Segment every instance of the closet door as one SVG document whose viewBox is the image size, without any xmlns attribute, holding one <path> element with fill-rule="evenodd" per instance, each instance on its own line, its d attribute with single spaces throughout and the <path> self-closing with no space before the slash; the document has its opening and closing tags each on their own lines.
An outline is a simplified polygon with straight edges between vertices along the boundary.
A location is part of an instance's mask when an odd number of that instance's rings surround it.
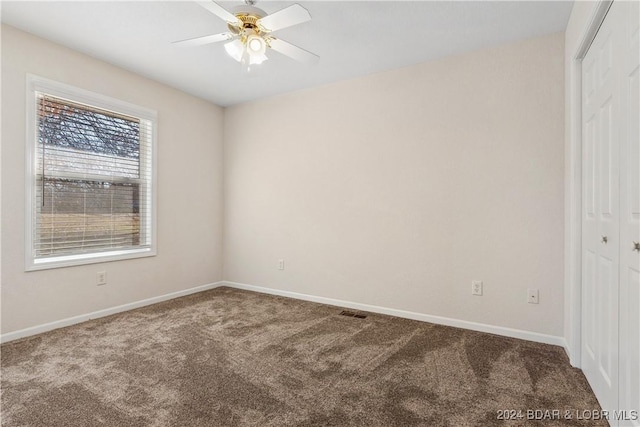
<svg viewBox="0 0 640 427">
<path fill-rule="evenodd" d="M 620 186 L 621 191 L 620 288 L 620 396 L 619 409 L 625 411 L 640 410 L 640 248 L 635 248 L 640 242 L 640 70 L 640 1 L 625 2 L 624 39 L 621 44 L 624 51 L 624 58 L 622 66 L 622 95 L 621 104 L 625 125 L 622 130 L 621 141 Z M 633 419 L 633 414 L 623 414 L 628 416 L 619 424 L 626 425 L 640 426 L 640 419 Z"/>
<path fill-rule="evenodd" d="M 621 118 L 620 111 L 620 81 L 618 75 L 620 52 L 620 22 L 624 22 L 624 3 L 615 0 L 583 61 L 583 130 L 583 222 L 582 247 L 583 281 L 582 322 L 582 368 L 603 409 L 612 411 L 618 408 L 619 379 L 618 375 L 619 315 L 619 238 L 620 234 L 619 211 L 619 158 Z"/>
</svg>

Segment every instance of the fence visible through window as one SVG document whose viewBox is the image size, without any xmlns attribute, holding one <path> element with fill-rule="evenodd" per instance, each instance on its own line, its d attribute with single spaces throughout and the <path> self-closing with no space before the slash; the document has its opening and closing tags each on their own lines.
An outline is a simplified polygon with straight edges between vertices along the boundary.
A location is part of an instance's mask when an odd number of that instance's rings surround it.
<svg viewBox="0 0 640 427">
<path fill-rule="evenodd" d="M 35 232 L 34 251 L 36 258 L 107 251 L 139 247 L 149 244 L 149 232 L 148 215 L 150 195 L 150 148 L 147 143 L 150 139 L 150 125 L 143 120 L 40 93 L 38 95 L 37 154 L 35 204 Z"/>
</svg>

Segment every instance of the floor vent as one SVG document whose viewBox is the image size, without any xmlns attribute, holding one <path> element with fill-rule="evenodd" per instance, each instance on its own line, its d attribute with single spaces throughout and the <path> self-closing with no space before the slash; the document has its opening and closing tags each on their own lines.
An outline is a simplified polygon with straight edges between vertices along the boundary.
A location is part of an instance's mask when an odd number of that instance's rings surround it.
<svg viewBox="0 0 640 427">
<path fill-rule="evenodd" d="M 363 314 L 360 314 L 349 311 L 342 311 L 340 314 L 340 315 L 349 317 L 353 317 L 361 319 L 365 319 L 367 316 Z"/>
</svg>

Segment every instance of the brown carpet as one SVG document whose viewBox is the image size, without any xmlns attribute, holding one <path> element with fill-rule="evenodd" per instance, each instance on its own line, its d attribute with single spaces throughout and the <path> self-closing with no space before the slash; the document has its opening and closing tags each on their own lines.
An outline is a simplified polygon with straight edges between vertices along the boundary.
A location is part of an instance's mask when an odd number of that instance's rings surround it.
<svg viewBox="0 0 640 427">
<path fill-rule="evenodd" d="M 227 288 L 220 288 L 2 345 L 2 426 L 381 426 L 606 425 L 603 421 L 528 421 L 524 419 L 509 421 L 497 420 L 498 410 L 584 410 L 600 409 L 581 371 L 571 368 L 562 348 L 370 313 L 366 319 L 339 315 L 340 308 Z"/>
</svg>

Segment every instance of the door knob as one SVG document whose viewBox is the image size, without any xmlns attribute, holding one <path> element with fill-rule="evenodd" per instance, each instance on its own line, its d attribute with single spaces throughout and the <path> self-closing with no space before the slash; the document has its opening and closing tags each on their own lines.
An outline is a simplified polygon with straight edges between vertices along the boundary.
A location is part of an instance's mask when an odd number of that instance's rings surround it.
<svg viewBox="0 0 640 427">
<path fill-rule="evenodd" d="M 606 244 L 608 241 L 608 237 L 606 236 L 602 236 L 601 241 L 602 243 Z"/>
<path fill-rule="evenodd" d="M 635 241 L 633 242 L 634 246 L 633 250 L 639 252 L 640 252 L 640 242 L 635 242 Z"/>
</svg>

